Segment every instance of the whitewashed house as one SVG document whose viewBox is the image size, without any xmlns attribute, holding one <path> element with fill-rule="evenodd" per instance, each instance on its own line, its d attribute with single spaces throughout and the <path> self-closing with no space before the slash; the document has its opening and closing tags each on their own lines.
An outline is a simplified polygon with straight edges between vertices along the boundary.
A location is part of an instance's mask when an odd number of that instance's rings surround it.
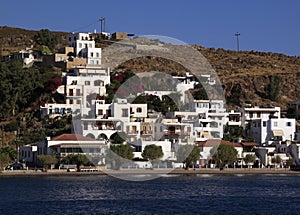
<svg viewBox="0 0 300 215">
<path fill-rule="evenodd" d="M 205 140 L 213 138 L 218 139 L 223 138 L 224 124 L 225 126 L 227 113 L 224 105 L 224 101 L 220 100 L 194 100 L 196 112 L 199 116 L 199 122 L 198 126 L 195 126 L 196 140 L 197 141 L 205 141 Z"/>
<path fill-rule="evenodd" d="M 248 123 L 252 120 L 258 119 L 262 119 L 279 118 L 281 117 L 281 112 L 280 107 L 267 107 L 250 106 L 240 109 L 242 120 L 242 125 L 245 129 L 247 127 Z"/>
<path fill-rule="evenodd" d="M 296 128 L 296 123 L 295 119 L 281 118 L 262 118 L 260 119 L 253 119 L 251 120 L 248 132 L 250 136 L 254 138 L 255 142 L 259 143 L 263 145 L 269 145 L 275 142 L 287 141 L 287 140 L 291 141 L 293 139 Z"/>
<path fill-rule="evenodd" d="M 162 141 L 139 141 L 131 143 L 131 145 L 135 147 L 134 157 L 137 158 L 144 158 L 142 157 L 142 153 L 147 145 L 154 145 L 162 147 L 163 157 L 159 159 L 163 161 L 168 160 L 174 160 L 175 158 L 175 153 L 173 149 L 172 148 L 172 144 L 170 141 L 166 140 Z"/>
<path fill-rule="evenodd" d="M 105 159 L 106 153 L 108 146 L 105 141 L 101 141 L 86 137 L 76 134 L 63 134 L 52 138 L 48 137 L 43 141 L 40 141 L 36 143 L 31 145 L 21 146 L 19 150 L 20 156 L 20 161 L 22 161 L 33 165 L 38 163 L 37 155 L 55 155 L 57 158 L 62 159 L 66 157 L 71 154 L 84 154 L 88 156 L 95 165 L 105 165 Z"/>
<path fill-rule="evenodd" d="M 200 149 L 200 164 L 203 168 L 204 167 L 206 166 L 215 168 L 214 167 L 216 166 L 210 164 L 212 164 L 212 159 L 214 154 L 214 150 L 211 149 L 216 148 L 221 145 L 229 145 L 234 147 L 237 151 L 238 152 L 237 157 L 240 161 L 243 157 L 243 148 L 241 144 L 229 142 L 230 141 L 226 141 L 219 139 L 208 139 L 210 140 L 197 142 L 196 143 Z"/>
<path fill-rule="evenodd" d="M 95 43 L 93 35 L 90 33 L 73 33 L 67 35 L 67 40 L 69 47 L 74 47 L 75 57 L 80 58 L 86 58 L 87 60 L 87 64 L 90 65 L 101 65 L 101 48 L 97 48 L 95 47 Z"/>
</svg>

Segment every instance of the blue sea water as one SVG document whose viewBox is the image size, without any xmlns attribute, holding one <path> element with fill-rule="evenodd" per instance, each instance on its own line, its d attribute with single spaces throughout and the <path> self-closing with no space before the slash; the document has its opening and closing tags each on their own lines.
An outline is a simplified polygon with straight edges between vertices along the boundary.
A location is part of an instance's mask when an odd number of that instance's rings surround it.
<svg viewBox="0 0 300 215">
<path fill-rule="evenodd" d="M 158 178 L 154 180 L 139 182 L 126 181 L 107 176 L 55 176 L 33 177 L 0 177 L 0 214 L 115 214 L 300 214 L 300 176 L 288 175 L 233 175 L 229 176 L 205 175 L 196 175 L 194 176 L 171 176 Z"/>
</svg>

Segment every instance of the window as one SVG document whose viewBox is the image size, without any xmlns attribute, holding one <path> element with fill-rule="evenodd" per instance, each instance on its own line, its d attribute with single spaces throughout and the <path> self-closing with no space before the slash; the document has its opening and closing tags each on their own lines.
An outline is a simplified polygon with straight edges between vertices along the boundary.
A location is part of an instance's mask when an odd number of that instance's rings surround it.
<svg viewBox="0 0 300 215">
<path fill-rule="evenodd" d="M 59 114 L 59 108 L 55 108 L 55 114 Z"/>
<path fill-rule="evenodd" d="M 263 121 L 263 127 L 266 127 L 266 121 Z"/>
<path fill-rule="evenodd" d="M 286 125 L 286 126 L 291 127 L 292 125 L 292 123 L 291 122 L 287 122 Z"/>
<path fill-rule="evenodd" d="M 136 111 L 138 112 L 136 113 L 142 113 L 142 108 L 140 107 L 138 107 Z"/>
<path fill-rule="evenodd" d="M 91 52 L 91 56 L 92 58 L 94 54 L 92 53 L 94 52 Z"/>
<path fill-rule="evenodd" d="M 82 43 L 79 43 L 79 48 L 82 48 Z"/>
<path fill-rule="evenodd" d="M 77 104 L 81 104 L 81 100 L 77 100 L 76 103 Z"/>
<path fill-rule="evenodd" d="M 99 53 L 97 51 L 96 55 L 97 59 L 99 57 Z"/>
<path fill-rule="evenodd" d="M 86 123 L 84 123 L 84 130 L 88 130 L 88 124 Z"/>
<path fill-rule="evenodd" d="M 253 112 L 249 113 L 249 118 L 253 118 L 253 113 L 251 113 Z"/>
<path fill-rule="evenodd" d="M 73 89 L 69 89 L 69 96 L 73 96 Z"/>
<path fill-rule="evenodd" d="M 70 99 L 69 102 L 69 104 L 73 104 L 73 99 Z"/>
<path fill-rule="evenodd" d="M 85 81 L 85 85 L 90 85 L 90 81 Z"/>
<path fill-rule="evenodd" d="M 278 126 L 278 122 L 276 121 L 275 120 L 273 124 L 275 128 L 276 127 Z"/>
<path fill-rule="evenodd" d="M 102 109 L 98 109 L 98 115 L 103 115 L 103 110 Z"/>
<path fill-rule="evenodd" d="M 122 109 L 122 117 L 128 117 L 128 109 Z"/>
<path fill-rule="evenodd" d="M 94 86 L 102 86 L 101 82 L 103 81 L 100 80 L 95 80 L 94 82 Z"/>
<path fill-rule="evenodd" d="M 80 89 L 76 89 L 76 96 L 80 96 Z"/>
<path fill-rule="evenodd" d="M 257 118 L 260 118 L 261 117 L 261 113 L 259 112 L 257 112 Z"/>
</svg>

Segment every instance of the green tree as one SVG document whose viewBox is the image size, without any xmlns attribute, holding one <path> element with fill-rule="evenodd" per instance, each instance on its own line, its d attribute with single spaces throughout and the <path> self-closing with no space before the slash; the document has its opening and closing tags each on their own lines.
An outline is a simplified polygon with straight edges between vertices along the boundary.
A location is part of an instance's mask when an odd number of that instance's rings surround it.
<svg viewBox="0 0 300 215">
<path fill-rule="evenodd" d="M 193 164 L 197 162 L 198 159 L 199 161 L 200 155 L 200 151 L 199 147 L 198 147 L 194 145 L 183 145 L 179 147 L 176 155 L 177 157 L 177 161 L 182 162 L 184 165 L 185 163 L 185 169 L 187 169 Z"/>
<path fill-rule="evenodd" d="M 50 55 L 51 54 L 51 50 L 47 47 L 49 46 L 42 45 L 37 48 L 38 52 L 42 55 Z"/>
<path fill-rule="evenodd" d="M 111 144 L 110 149 L 115 153 L 121 157 L 129 160 L 132 160 L 134 156 L 133 151 L 134 153 L 134 150 L 130 145 L 126 144 Z"/>
<path fill-rule="evenodd" d="M 39 162 L 43 167 L 46 171 L 49 167 L 49 166 L 53 164 L 54 166 L 58 161 L 58 159 L 53 155 L 38 155 L 37 158 Z"/>
<path fill-rule="evenodd" d="M 224 134 L 223 139 L 227 141 L 232 141 L 232 142 L 236 141 L 240 138 L 245 136 L 245 130 L 244 132 L 243 127 L 235 125 L 226 125 L 224 128 Z"/>
<path fill-rule="evenodd" d="M 163 152 L 161 146 L 156 146 L 158 145 L 150 144 L 152 145 L 147 145 L 144 149 L 142 153 L 142 157 L 145 159 L 150 160 L 160 159 L 159 158 L 163 157 Z"/>
<path fill-rule="evenodd" d="M 13 148 L 11 146 L 7 146 L 5 147 L 0 150 L 0 154 L 7 154 L 11 160 L 14 160 L 17 156 L 17 151 Z"/>
<path fill-rule="evenodd" d="M 279 76 L 269 76 L 269 82 L 265 87 L 266 97 L 271 100 L 273 101 L 277 101 L 278 99 L 280 87 L 280 84 L 281 80 Z"/>
<path fill-rule="evenodd" d="M 52 52 L 61 41 L 61 37 L 52 32 L 47 29 L 42 29 L 35 35 L 34 35 L 33 39 L 36 44 L 40 46 L 44 45 L 45 46 L 49 47 L 49 48 Z"/>
<path fill-rule="evenodd" d="M 89 165 L 87 164 L 91 163 L 89 158 L 86 155 L 82 154 L 71 154 L 69 155 L 68 156 L 68 160 L 69 160 L 71 164 L 76 164 L 77 168 L 77 171 L 80 171 L 80 166 L 83 165 Z"/>
<path fill-rule="evenodd" d="M 247 166 L 249 163 L 254 163 L 256 159 L 256 156 L 252 154 L 247 154 L 244 159 L 244 160 Z"/>
<path fill-rule="evenodd" d="M 282 160 L 280 156 L 278 155 L 277 155 L 271 159 L 271 162 L 276 164 L 280 164 Z"/>
<path fill-rule="evenodd" d="M 12 160 L 11 159 L 8 154 L 4 153 L 0 153 L 0 170 L 2 170 L 11 163 Z"/>
<path fill-rule="evenodd" d="M 121 144 L 125 142 L 127 138 L 127 136 L 125 132 L 115 132 L 115 133 L 111 135 L 110 140 L 113 144 Z"/>
<path fill-rule="evenodd" d="M 120 168 L 122 164 L 128 163 L 128 160 L 132 160 L 134 157 L 134 153 L 133 155 L 134 149 L 134 148 L 129 145 L 125 144 L 112 144 L 110 145 L 110 149 L 108 152 L 108 156 L 107 154 L 108 161 L 112 164 L 113 168 L 119 169 Z"/>
<path fill-rule="evenodd" d="M 291 157 L 288 157 L 290 158 L 286 161 L 286 165 L 289 167 L 295 164 L 295 159 Z"/>
<path fill-rule="evenodd" d="M 213 154 L 213 156 L 212 156 L 214 160 L 218 165 L 219 167 L 223 167 L 224 165 L 228 165 L 232 164 L 237 160 L 237 156 L 238 152 L 237 151 L 233 146 L 229 145 L 222 144 L 216 147 L 211 150 L 211 154 Z"/>
<path fill-rule="evenodd" d="M 4 62 L 0 63 L 0 95 L 1 99 L 0 108 L 0 117 L 6 121 L 7 117 L 16 115 L 21 112 L 25 111 L 29 107 L 39 107 L 38 102 L 40 101 L 41 97 L 47 90 L 45 87 L 49 80 L 58 75 L 53 73 L 52 74 L 53 69 L 45 68 L 44 67 L 39 69 L 35 67 L 29 68 L 23 68 L 23 64 L 19 61 L 12 60 L 8 62 Z"/>
</svg>

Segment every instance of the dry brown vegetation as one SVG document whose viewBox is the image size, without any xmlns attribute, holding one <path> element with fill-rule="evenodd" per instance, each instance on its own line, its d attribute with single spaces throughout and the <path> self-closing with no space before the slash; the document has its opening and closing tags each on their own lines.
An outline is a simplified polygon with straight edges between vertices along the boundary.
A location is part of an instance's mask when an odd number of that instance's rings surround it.
<svg viewBox="0 0 300 215">
<path fill-rule="evenodd" d="M 252 51 L 239 51 L 239 52 L 220 49 L 207 48 L 199 46 L 193 46 L 205 56 L 216 71 L 223 85 L 224 91 L 228 101 L 232 101 L 231 97 L 238 97 L 239 103 L 233 102 L 229 103 L 229 107 L 242 106 L 246 103 L 250 103 L 254 105 L 269 106 L 277 106 L 286 107 L 286 102 L 293 100 L 300 100 L 299 92 L 300 80 L 300 57 L 290 56 L 276 53 Z M 151 57 L 144 57 L 128 61 L 118 67 L 118 71 L 131 71 L 135 72 L 158 71 L 164 71 L 170 73 L 176 74 L 187 72 L 186 68 L 179 64 L 166 59 Z M 30 31 L 22 29 L 4 27 L 0 27 L 1 50 L 3 54 L 33 45 L 32 36 L 38 31 Z M 265 88 L 269 82 L 271 77 L 280 77 L 279 95 L 277 101 L 272 101 L 267 95 Z M 67 32 L 55 32 L 64 38 Z M 97 44 L 98 47 L 104 47 L 105 45 Z"/>
</svg>

